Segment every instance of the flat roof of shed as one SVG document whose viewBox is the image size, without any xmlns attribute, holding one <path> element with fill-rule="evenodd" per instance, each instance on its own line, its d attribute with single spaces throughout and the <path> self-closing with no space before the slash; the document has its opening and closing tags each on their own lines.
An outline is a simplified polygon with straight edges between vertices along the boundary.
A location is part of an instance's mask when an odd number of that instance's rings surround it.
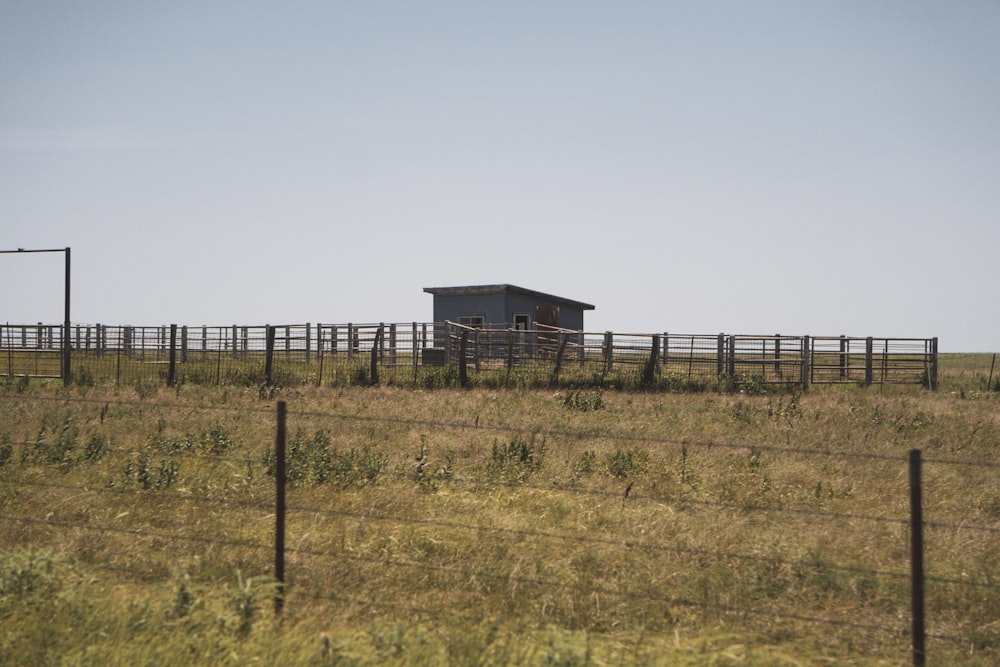
<svg viewBox="0 0 1000 667">
<path fill-rule="evenodd" d="M 577 307 L 583 310 L 595 310 L 594 305 L 525 288 L 508 284 L 493 284 L 489 285 L 455 286 L 451 287 L 425 287 L 422 291 L 436 295 L 480 295 L 508 293 L 513 292 Z"/>
</svg>

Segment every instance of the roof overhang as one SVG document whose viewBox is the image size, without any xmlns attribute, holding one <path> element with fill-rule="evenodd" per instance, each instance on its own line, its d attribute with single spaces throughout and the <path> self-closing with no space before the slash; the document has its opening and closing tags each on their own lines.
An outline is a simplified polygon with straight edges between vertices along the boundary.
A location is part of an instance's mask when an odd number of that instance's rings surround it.
<svg viewBox="0 0 1000 667">
<path fill-rule="evenodd" d="M 594 305 L 529 289 L 509 284 L 494 284 L 492 285 L 479 285 L 444 287 L 425 287 L 423 291 L 434 295 L 451 296 L 480 295 L 511 293 L 517 293 L 545 300 L 576 307 L 582 310 L 595 310 Z"/>
</svg>

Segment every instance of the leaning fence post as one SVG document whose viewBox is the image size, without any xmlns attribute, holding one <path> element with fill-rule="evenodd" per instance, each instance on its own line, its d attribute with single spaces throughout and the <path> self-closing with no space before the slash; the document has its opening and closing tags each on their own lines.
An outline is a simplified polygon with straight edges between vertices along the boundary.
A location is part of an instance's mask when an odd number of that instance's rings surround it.
<svg viewBox="0 0 1000 667">
<path fill-rule="evenodd" d="M 379 381 L 378 366 L 380 349 L 383 343 L 384 330 L 383 325 L 380 324 L 376 332 L 371 351 L 370 366 L 370 383 L 373 385 L 378 385 Z"/>
<path fill-rule="evenodd" d="M 561 371 L 564 353 L 568 340 L 564 332 L 560 330 L 557 334 L 557 340 L 558 340 L 554 371 L 554 375 L 557 382 L 558 382 L 558 377 Z"/>
<path fill-rule="evenodd" d="M 658 359 L 660 347 L 660 335 L 653 335 L 652 339 L 650 357 L 646 364 L 642 382 L 644 387 L 649 387 L 653 386 L 655 382 L 658 363 Z"/>
<path fill-rule="evenodd" d="M 913 664 L 917 667 L 925 665 L 924 586 L 923 557 L 923 530 L 921 476 L 921 449 L 912 449 L 909 456 L 909 465 L 911 517 L 911 580 Z"/>
<path fill-rule="evenodd" d="M 317 386 L 321 387 L 322 385 L 324 357 L 323 342 L 323 331 L 322 324 L 318 323 L 316 330 L 317 347 L 318 371 Z"/>
<path fill-rule="evenodd" d="M 286 495 L 286 401 L 277 401 L 277 428 L 275 448 L 276 511 L 275 534 L 275 555 L 274 576 L 278 583 L 275 600 L 275 614 L 281 613 L 284 599 L 284 568 Z M 269 333 L 273 330 L 269 327 Z"/>
</svg>

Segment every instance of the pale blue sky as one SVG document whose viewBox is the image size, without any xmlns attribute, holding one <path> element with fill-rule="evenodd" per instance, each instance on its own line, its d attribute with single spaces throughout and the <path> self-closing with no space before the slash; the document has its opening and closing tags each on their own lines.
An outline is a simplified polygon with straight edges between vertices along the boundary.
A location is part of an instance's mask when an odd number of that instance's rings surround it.
<svg viewBox="0 0 1000 667">
<path fill-rule="evenodd" d="M 1000 2 L 432 2 L 61 2 L 0 0 L 0 249 L 73 247 L 73 321 L 127 324 L 238 324 L 430 320 L 433 308 L 422 287 L 506 282 L 595 304 L 585 319 L 588 331 L 801 334 L 940 338 L 942 351 L 1000 351 Z M 0 256 L 0 322 L 62 321 L 62 255 Z"/>
</svg>

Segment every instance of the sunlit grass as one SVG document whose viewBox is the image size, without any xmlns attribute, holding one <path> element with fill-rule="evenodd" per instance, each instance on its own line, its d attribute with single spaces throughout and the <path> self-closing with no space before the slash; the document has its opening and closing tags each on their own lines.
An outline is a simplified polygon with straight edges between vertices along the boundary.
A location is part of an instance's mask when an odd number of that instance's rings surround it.
<svg viewBox="0 0 1000 667">
<path fill-rule="evenodd" d="M 908 450 L 924 451 L 929 631 L 960 640 L 930 639 L 931 664 L 995 664 L 1000 638 L 997 586 L 1000 488 L 996 469 L 955 464 L 995 461 L 1000 442 L 997 394 L 973 388 L 984 372 L 981 358 L 947 368 L 950 387 L 934 393 L 915 387 L 828 387 L 773 393 L 631 393 L 587 388 L 453 389 L 287 386 L 264 398 L 256 387 L 134 386 L 115 388 L 8 384 L 0 394 L 0 552 L 4 574 L 0 608 L 6 628 L 0 654 L 15 664 L 229 664 L 796 664 L 906 664 L 908 660 Z M 273 614 L 274 428 L 276 398 L 289 403 L 290 476 L 285 607 L 280 620 Z"/>
</svg>

